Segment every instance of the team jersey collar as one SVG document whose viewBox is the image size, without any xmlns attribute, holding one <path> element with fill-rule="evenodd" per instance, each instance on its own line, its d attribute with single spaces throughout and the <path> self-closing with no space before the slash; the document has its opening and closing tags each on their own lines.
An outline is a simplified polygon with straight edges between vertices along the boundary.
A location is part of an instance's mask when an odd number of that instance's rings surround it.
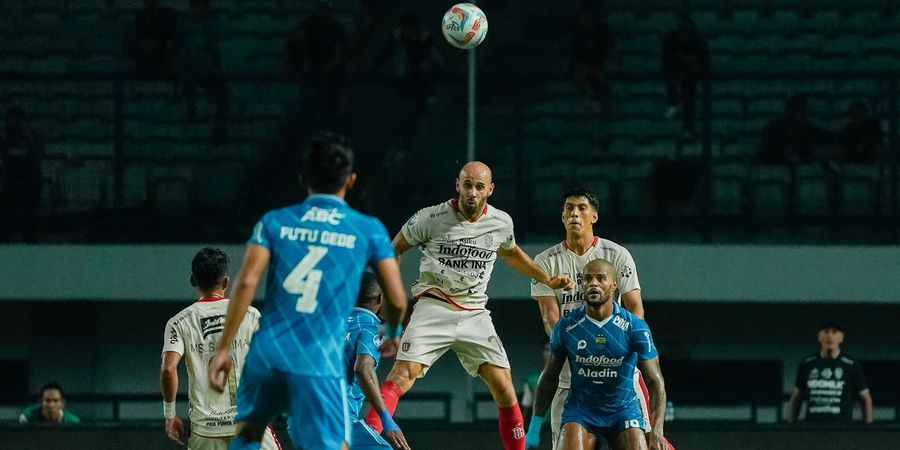
<svg viewBox="0 0 900 450">
<path fill-rule="evenodd" d="M 347 204 L 345 200 L 335 195 L 327 194 L 312 194 L 307 197 L 306 201 L 323 202 L 329 202 L 338 203 L 343 205 Z"/>
<path fill-rule="evenodd" d="M 228 298 L 222 297 L 224 298 L 214 297 L 204 297 L 206 298 L 202 298 L 197 301 L 199 303 L 215 302 L 217 301 L 228 300 Z"/>
<path fill-rule="evenodd" d="M 455 198 L 450 200 L 450 203 L 452 207 L 457 214 L 462 217 L 470 223 L 473 223 L 477 221 L 488 213 L 488 205 L 486 202 L 479 217 L 474 220 L 470 220 L 464 216 L 459 208 L 458 199 Z"/>
<path fill-rule="evenodd" d="M 583 256 L 588 253 L 591 249 L 595 248 L 599 243 L 600 238 L 598 236 L 594 236 L 593 242 L 592 243 L 589 249 L 588 249 L 582 254 L 577 256 Z M 572 251 L 570 247 L 568 246 L 567 241 L 563 240 L 562 244 L 565 249 L 569 251 Z"/>
<path fill-rule="evenodd" d="M 359 307 L 354 307 L 354 310 L 371 315 L 372 316 L 379 321 L 380 321 L 380 319 L 375 313 L 368 309 Z"/>
<path fill-rule="evenodd" d="M 584 312 L 584 316 L 590 321 L 600 327 L 602 327 L 608 323 L 613 317 L 621 315 L 621 306 L 617 303 L 613 302 L 613 311 L 611 315 L 601 321 L 599 321 L 591 317 L 587 313 L 585 308 Z"/>
</svg>

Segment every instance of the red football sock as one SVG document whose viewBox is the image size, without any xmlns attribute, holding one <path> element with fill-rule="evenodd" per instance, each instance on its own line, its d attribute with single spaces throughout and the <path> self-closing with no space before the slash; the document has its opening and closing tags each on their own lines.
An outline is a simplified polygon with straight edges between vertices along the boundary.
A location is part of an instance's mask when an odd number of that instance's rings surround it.
<svg viewBox="0 0 900 450">
<path fill-rule="evenodd" d="M 499 412 L 499 427 L 501 437 L 505 450 L 526 450 L 524 423 L 519 405 L 517 404 L 506 408 L 498 408 Z"/>
<path fill-rule="evenodd" d="M 391 381 L 386 381 L 381 387 L 380 391 L 383 399 L 388 410 L 392 416 L 396 410 L 400 397 L 404 394 L 399 385 Z M 380 418 L 374 408 L 371 408 L 366 418 L 366 422 L 370 426 L 379 434 L 382 432 L 383 428 Z"/>
</svg>

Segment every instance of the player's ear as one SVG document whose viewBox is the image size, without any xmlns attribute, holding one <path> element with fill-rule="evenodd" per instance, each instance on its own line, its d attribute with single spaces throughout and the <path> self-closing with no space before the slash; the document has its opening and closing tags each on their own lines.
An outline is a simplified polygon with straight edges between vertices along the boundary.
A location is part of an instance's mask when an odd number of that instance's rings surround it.
<svg viewBox="0 0 900 450">
<path fill-rule="evenodd" d="M 591 223 L 592 225 L 597 223 L 599 219 L 599 213 L 591 208 L 592 211 L 591 216 Z"/>
<path fill-rule="evenodd" d="M 228 276 L 225 276 L 221 283 L 222 290 L 223 289 L 227 289 L 230 280 Z"/>
<path fill-rule="evenodd" d="M 193 287 L 197 287 L 196 281 L 193 275 L 193 273 L 189 278 L 190 285 Z"/>
<path fill-rule="evenodd" d="M 493 183 L 491 183 L 489 188 L 488 191 L 487 196 L 490 197 L 493 193 L 495 188 L 495 184 Z"/>
<path fill-rule="evenodd" d="M 357 173 L 353 172 L 351 172 L 351 173 L 347 178 L 345 182 L 345 191 L 350 191 L 354 186 L 357 180 Z"/>
</svg>

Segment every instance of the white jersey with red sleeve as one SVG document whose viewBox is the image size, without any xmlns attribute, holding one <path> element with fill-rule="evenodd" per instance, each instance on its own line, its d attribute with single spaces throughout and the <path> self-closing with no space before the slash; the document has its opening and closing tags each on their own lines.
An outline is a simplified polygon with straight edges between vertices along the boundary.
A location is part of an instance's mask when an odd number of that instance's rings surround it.
<svg viewBox="0 0 900 450">
<path fill-rule="evenodd" d="M 474 221 L 467 220 L 458 210 L 457 199 L 452 200 L 420 210 L 405 223 L 401 230 L 403 236 L 412 246 L 418 246 L 422 252 L 418 278 L 412 288 L 412 293 L 416 299 L 424 295 L 440 297 L 457 308 L 465 310 L 484 309 L 487 301 L 486 289 L 500 248 L 512 249 L 516 246 L 512 219 L 508 214 L 490 205 L 485 205 L 480 216 Z"/>
<path fill-rule="evenodd" d="M 567 316 L 573 311 L 583 305 L 584 295 L 582 288 L 583 268 L 592 260 L 603 259 L 613 263 L 617 273 L 618 293 L 617 301 L 621 303 L 621 294 L 640 288 L 638 277 L 633 258 L 627 249 L 612 241 L 595 236 L 592 246 L 582 255 L 578 255 L 571 250 L 564 241 L 551 247 L 537 255 L 533 260 L 549 274 L 567 275 L 576 280 L 577 287 L 569 291 L 558 289 L 554 290 L 535 280 L 531 282 L 531 297 L 546 296 L 554 297 L 559 301 L 561 319 Z M 566 366 L 560 374 L 559 388 L 568 388 L 570 384 L 570 372 Z"/>
<path fill-rule="evenodd" d="M 252 337 L 259 327 L 260 312 L 255 308 L 250 306 L 231 345 L 233 365 L 228 375 L 228 382 L 225 392 L 219 393 L 209 386 L 207 374 L 210 360 L 213 355 L 224 327 L 229 301 L 228 299 L 208 298 L 199 300 L 172 317 L 166 324 L 164 340 L 163 353 L 171 351 L 183 355 L 189 379 L 190 420 L 193 432 L 202 436 L 211 437 L 233 436 L 235 432 L 236 398 L 236 391 Z"/>
</svg>

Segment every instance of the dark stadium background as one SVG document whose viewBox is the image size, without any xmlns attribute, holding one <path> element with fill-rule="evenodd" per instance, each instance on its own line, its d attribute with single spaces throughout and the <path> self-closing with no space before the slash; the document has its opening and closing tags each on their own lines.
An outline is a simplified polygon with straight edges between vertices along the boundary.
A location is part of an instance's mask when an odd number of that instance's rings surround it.
<svg viewBox="0 0 900 450">
<path fill-rule="evenodd" d="M 594 2 L 616 37 L 622 65 L 610 64 L 611 100 L 601 115 L 588 106 L 567 71 L 570 34 L 580 2 L 479 1 L 491 24 L 486 41 L 477 49 L 476 157 L 492 166 L 497 190 L 491 201 L 515 219 L 518 239 L 532 255 L 563 238 L 558 214 L 561 193 L 577 183 L 597 191 L 602 201 L 598 233 L 633 250 L 641 278 L 648 320 L 655 333 L 676 419 L 665 427 L 677 448 L 896 448 L 900 415 L 900 335 L 895 327 L 900 314 L 900 207 L 898 175 L 900 143 L 900 2 L 893 0 L 694 0 L 611 0 Z M 466 53 L 444 44 L 437 24 L 450 2 L 334 0 L 334 12 L 351 33 L 354 49 L 345 110 L 326 120 L 310 98 L 311 78 L 287 69 L 284 48 L 290 32 L 315 8 L 315 2 L 282 0 L 212 0 L 221 25 L 222 69 L 232 96 L 224 137 L 215 135 L 215 105 L 201 88 L 196 121 L 188 121 L 174 77 L 153 78 L 136 74 L 129 58 L 129 37 L 141 0 L 7 0 L 0 3 L 0 108 L 18 105 L 26 111 L 28 127 L 44 136 L 41 198 L 35 223 L 0 210 L 4 226 L 37 230 L 35 243 L 16 230 L 0 248 L 0 293 L 5 319 L 0 331 L 0 448 L 168 448 L 159 411 L 158 367 L 164 321 L 189 302 L 188 259 L 201 245 L 222 245 L 237 263 L 251 226 L 266 209 L 303 199 L 295 179 L 302 142 L 320 125 L 345 133 L 356 147 L 361 182 L 350 204 L 381 218 L 392 234 L 416 209 L 451 198 L 454 175 L 466 158 Z M 838 320 L 848 333 L 844 349 L 863 361 L 876 409 L 876 424 L 825 428 L 784 424 L 784 407 L 799 359 L 816 350 L 815 331 L 824 319 Z M 494 410 L 481 382 L 467 377 L 452 355 L 447 355 L 399 406 L 398 421 L 416 449 L 500 449 Z M 835 134 L 845 124 L 850 103 L 865 100 L 884 131 L 884 151 L 869 164 L 763 166 L 754 159 L 762 127 L 782 114 L 784 101 L 794 93 L 807 96 L 811 120 Z M 687 9 L 711 49 L 711 75 L 699 84 L 697 134 L 692 140 L 681 136 L 678 119 L 667 120 L 659 41 Z M 419 116 L 399 101 L 390 61 L 379 57 L 402 13 L 413 10 L 433 37 L 441 64 L 435 73 L 433 97 Z M 510 356 L 517 385 L 539 368 L 538 353 L 544 338 L 536 305 L 527 297 L 527 281 L 498 268 L 490 308 Z M 17 426 L 18 411 L 51 379 L 61 381 L 85 426 L 57 430 Z M 406 281 L 414 277 L 415 257 L 404 263 Z M 182 14 L 188 2 L 162 1 Z"/>
</svg>

